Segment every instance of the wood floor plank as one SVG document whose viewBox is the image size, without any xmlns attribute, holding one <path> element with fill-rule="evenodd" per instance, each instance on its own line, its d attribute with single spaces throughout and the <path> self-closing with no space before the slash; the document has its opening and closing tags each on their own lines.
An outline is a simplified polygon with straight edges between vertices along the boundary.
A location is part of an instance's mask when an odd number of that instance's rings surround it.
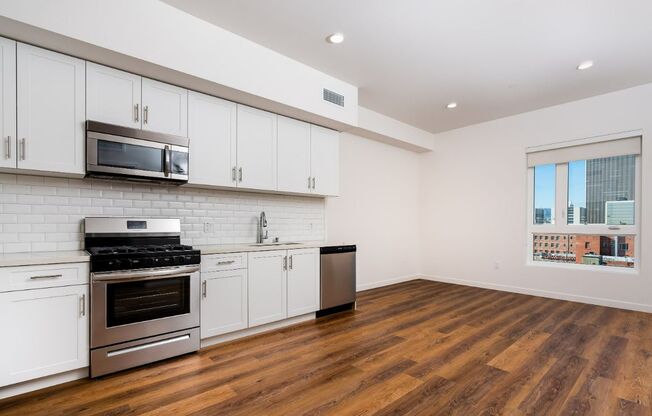
<svg viewBox="0 0 652 416">
<path fill-rule="evenodd" d="M 429 281 L 417 280 L 360 292 L 356 312 L 339 314 L 211 347 L 196 353 L 160 362 L 94 380 L 82 380 L 0 401 L 0 415 L 247 415 L 466 415 L 652 415 L 652 318 L 650 314 Z"/>
</svg>

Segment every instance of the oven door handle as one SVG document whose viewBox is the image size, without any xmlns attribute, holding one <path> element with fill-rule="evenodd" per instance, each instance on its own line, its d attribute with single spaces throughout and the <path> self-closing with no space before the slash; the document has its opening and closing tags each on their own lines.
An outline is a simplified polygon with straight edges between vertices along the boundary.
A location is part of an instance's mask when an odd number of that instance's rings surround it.
<svg viewBox="0 0 652 416">
<path fill-rule="evenodd" d="M 101 272 L 91 273 L 92 280 L 98 282 L 122 281 L 129 280 L 146 280 L 171 277 L 177 277 L 200 271 L 200 265 L 189 265 L 187 266 L 180 266 L 172 268 L 148 269 L 133 271 Z"/>
</svg>

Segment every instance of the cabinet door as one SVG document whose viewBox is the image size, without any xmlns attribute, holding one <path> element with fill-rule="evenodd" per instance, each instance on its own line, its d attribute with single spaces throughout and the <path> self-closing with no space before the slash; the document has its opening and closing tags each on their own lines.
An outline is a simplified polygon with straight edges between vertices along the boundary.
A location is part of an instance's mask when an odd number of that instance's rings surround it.
<svg viewBox="0 0 652 416">
<path fill-rule="evenodd" d="M 0 293 L 0 327 L 3 331 L 3 340 L 0 357 L 0 386 L 7 385 L 88 366 L 89 359 L 88 285 L 83 285 Z"/>
<path fill-rule="evenodd" d="M 310 248 L 312 249 L 306 249 L 288 250 L 287 299 L 288 317 L 291 317 L 307 313 L 313 312 L 319 309 L 319 249 Z"/>
<path fill-rule="evenodd" d="M 286 250 L 275 250 L 275 251 L 253 252 L 248 254 L 248 292 L 249 328 L 259 325 L 280 320 L 287 318 L 286 267 Z"/>
<path fill-rule="evenodd" d="M 313 193 L 323 195 L 336 196 L 339 192 L 339 132 L 317 126 L 311 125 L 311 174 L 314 179 Z"/>
<path fill-rule="evenodd" d="M 237 107 L 234 103 L 206 95 L 194 92 L 189 92 L 189 105 L 188 136 L 190 140 L 190 157 L 189 184 L 220 186 L 236 186 L 236 139 Z"/>
<path fill-rule="evenodd" d="M 278 190 L 281 191 L 303 193 L 309 193 L 311 189 L 309 181 L 310 173 L 310 124 L 278 115 L 278 160 Z"/>
<path fill-rule="evenodd" d="M 188 109 L 188 91 L 182 88 L 145 78 L 142 78 L 142 99 L 143 111 L 142 128 L 145 130 L 186 137 L 188 133 L 187 127 Z"/>
<path fill-rule="evenodd" d="M 247 328 L 248 322 L 247 315 L 248 311 L 247 304 L 247 269 L 202 273 L 201 332 L 202 339 L 242 329 Z"/>
<path fill-rule="evenodd" d="M 17 47 L 17 114 L 18 158 L 17 167 L 22 169 L 79 174 L 85 174 L 85 126 L 85 62 L 79 59 L 19 43 Z"/>
<path fill-rule="evenodd" d="M 0 162 L 0 167 L 11 168 L 16 168 L 16 59 L 16 42 L 4 38 L 0 38 L 0 131 L 2 142 Z"/>
<path fill-rule="evenodd" d="M 87 113 L 87 119 L 96 121 L 133 128 L 141 128 L 141 77 L 133 74 L 89 62 L 86 63 L 87 83 L 86 87 Z"/>
<path fill-rule="evenodd" d="M 240 105 L 238 105 L 237 136 L 238 185 L 240 187 L 265 190 L 277 190 L 277 172 L 276 168 L 277 158 L 277 118 L 275 114 Z"/>
</svg>

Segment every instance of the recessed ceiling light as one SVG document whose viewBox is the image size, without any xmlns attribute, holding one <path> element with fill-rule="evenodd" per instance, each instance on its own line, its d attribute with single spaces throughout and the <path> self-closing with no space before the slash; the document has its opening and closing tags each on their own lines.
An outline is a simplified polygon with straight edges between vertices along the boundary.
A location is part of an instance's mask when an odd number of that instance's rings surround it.
<svg viewBox="0 0 652 416">
<path fill-rule="evenodd" d="M 336 33 L 329 35 L 327 38 L 327 42 L 334 44 L 338 44 L 343 42 L 344 38 L 344 35 L 341 33 Z"/>
<path fill-rule="evenodd" d="M 585 70 L 591 68 L 594 64 L 594 62 L 590 60 L 589 60 L 581 62 L 577 67 L 577 70 Z"/>
<path fill-rule="evenodd" d="M 457 107 L 457 103 L 456 102 L 452 102 L 446 105 L 447 110 L 448 109 L 453 109 Z"/>
</svg>

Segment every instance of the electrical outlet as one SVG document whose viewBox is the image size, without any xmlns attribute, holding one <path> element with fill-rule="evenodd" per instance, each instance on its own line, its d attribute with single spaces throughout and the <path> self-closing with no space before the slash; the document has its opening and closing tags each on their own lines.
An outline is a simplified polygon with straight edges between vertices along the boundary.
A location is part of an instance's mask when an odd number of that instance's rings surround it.
<svg viewBox="0 0 652 416">
<path fill-rule="evenodd" d="M 500 263 L 499 261 L 495 261 L 494 264 L 494 269 L 496 270 L 500 269 Z"/>
<path fill-rule="evenodd" d="M 204 222 L 204 233 L 212 233 L 214 229 L 213 224 L 214 223 L 208 222 Z"/>
</svg>

